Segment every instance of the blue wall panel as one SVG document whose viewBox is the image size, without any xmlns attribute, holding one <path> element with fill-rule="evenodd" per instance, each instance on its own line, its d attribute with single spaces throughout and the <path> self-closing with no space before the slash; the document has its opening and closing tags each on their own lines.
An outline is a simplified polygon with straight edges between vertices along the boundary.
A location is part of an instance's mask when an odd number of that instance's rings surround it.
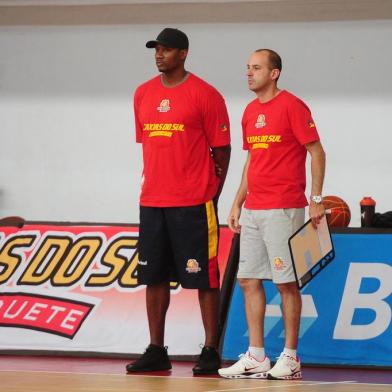
<svg viewBox="0 0 392 392">
<path fill-rule="evenodd" d="M 392 366 L 392 234 L 332 234 L 336 255 L 334 260 L 302 290 L 303 306 L 300 335 L 299 352 L 302 363 Z M 238 355 L 246 351 L 248 346 L 248 334 L 241 290 L 236 283 L 229 312 L 223 347 L 223 355 L 225 359 L 236 360 Z M 267 353 L 271 358 L 278 357 L 284 345 L 283 321 L 281 315 L 280 298 L 274 285 L 270 282 L 265 282 L 267 301 L 267 308 L 265 324 L 265 344 Z"/>
</svg>

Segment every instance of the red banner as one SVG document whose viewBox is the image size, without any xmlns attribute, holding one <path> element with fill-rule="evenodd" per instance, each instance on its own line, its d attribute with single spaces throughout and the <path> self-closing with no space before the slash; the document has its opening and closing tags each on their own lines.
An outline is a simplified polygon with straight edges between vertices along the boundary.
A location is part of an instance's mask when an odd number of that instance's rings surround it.
<svg viewBox="0 0 392 392">
<path fill-rule="evenodd" d="M 138 259 L 138 227 L 134 225 L 37 224 L 26 222 L 22 228 L 0 227 L 0 328 L 7 327 L 0 335 L 0 349 L 36 349 L 133 353 L 142 352 L 148 341 L 148 327 L 145 311 L 145 286 L 138 286 L 136 270 Z M 191 355 L 198 353 L 200 344 L 204 339 L 196 290 L 183 290 L 177 283 L 171 283 L 171 303 L 167 318 L 167 343 L 174 346 L 170 354 Z M 227 228 L 220 228 L 219 267 L 223 277 L 232 237 Z M 178 344 L 178 339 L 182 339 L 180 347 L 175 348 Z"/>
<path fill-rule="evenodd" d="M 6 293 L 0 295 L 0 325 L 5 326 L 27 328 L 39 331 L 48 332 L 71 338 L 75 335 L 84 320 L 92 309 L 93 305 L 85 303 L 38 295 L 29 295 L 24 293 L 12 294 Z"/>
</svg>

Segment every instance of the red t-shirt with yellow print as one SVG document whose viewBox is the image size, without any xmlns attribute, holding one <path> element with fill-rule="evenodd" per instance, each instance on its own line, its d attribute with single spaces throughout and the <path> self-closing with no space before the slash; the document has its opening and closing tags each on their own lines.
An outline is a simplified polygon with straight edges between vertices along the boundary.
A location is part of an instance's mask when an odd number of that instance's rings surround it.
<svg viewBox="0 0 392 392">
<path fill-rule="evenodd" d="M 305 196 L 306 176 L 305 164 L 307 151 L 304 145 L 320 139 L 309 109 L 303 101 L 287 91 L 283 90 L 271 100 L 265 103 L 261 103 L 256 99 L 247 105 L 242 118 L 243 140 L 243 148 L 250 151 L 250 164 L 248 170 L 248 191 L 245 203 L 246 208 L 253 209 L 302 208 L 308 204 Z"/>
<path fill-rule="evenodd" d="M 212 199 L 216 194 L 219 184 L 219 180 L 215 173 L 215 167 L 210 148 L 224 146 L 230 144 L 229 120 L 224 100 L 217 90 L 201 79 L 190 73 L 185 81 L 175 87 L 165 87 L 158 76 L 139 86 L 134 95 L 134 105 L 136 136 L 136 141 L 143 145 L 143 159 L 144 165 L 140 204 L 144 206 L 161 207 L 190 206 L 204 203 Z"/>
</svg>

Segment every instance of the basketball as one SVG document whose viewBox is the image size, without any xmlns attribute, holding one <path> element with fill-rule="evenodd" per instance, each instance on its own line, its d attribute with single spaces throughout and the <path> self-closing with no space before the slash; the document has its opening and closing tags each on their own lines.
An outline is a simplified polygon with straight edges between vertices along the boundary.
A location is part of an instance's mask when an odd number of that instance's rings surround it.
<svg viewBox="0 0 392 392">
<path fill-rule="evenodd" d="M 349 208 L 346 202 L 342 199 L 336 196 L 325 196 L 323 199 L 323 204 L 325 208 L 326 212 L 326 216 L 328 223 L 330 227 L 346 227 L 349 225 L 351 217 L 351 213 Z"/>
</svg>

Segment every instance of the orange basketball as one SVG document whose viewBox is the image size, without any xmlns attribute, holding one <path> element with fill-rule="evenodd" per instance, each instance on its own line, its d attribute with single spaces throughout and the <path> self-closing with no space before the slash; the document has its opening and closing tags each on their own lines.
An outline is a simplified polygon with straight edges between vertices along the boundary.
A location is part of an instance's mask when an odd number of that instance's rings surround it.
<svg viewBox="0 0 392 392">
<path fill-rule="evenodd" d="M 350 224 L 351 215 L 350 210 L 346 202 L 342 199 L 336 196 L 325 196 L 323 199 L 323 204 L 326 210 L 326 216 L 330 227 L 346 227 Z"/>
</svg>

